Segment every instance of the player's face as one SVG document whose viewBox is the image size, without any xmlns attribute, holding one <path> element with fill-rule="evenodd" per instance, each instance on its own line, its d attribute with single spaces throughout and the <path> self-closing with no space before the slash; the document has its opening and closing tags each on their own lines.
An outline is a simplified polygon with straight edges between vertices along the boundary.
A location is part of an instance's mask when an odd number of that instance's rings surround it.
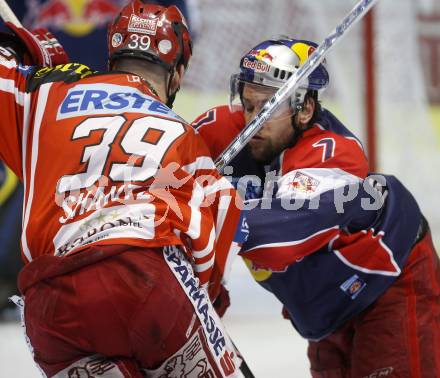
<svg viewBox="0 0 440 378">
<path fill-rule="evenodd" d="M 257 134 L 250 140 L 249 145 L 251 153 L 254 159 L 262 163 L 269 163 L 289 145 L 293 139 L 294 131 L 292 124 L 292 110 L 289 102 L 284 102 L 279 108 L 263 126 Z M 246 83 L 243 88 L 242 101 L 245 120 L 248 124 L 261 109 L 264 104 L 272 97 L 277 89 Z"/>
</svg>

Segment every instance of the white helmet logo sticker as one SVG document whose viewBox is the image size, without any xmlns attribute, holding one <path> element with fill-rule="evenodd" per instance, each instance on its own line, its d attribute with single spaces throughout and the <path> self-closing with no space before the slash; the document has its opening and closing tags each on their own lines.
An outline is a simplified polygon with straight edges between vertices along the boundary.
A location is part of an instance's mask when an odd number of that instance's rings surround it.
<svg viewBox="0 0 440 378">
<path fill-rule="evenodd" d="M 145 51 L 149 49 L 151 42 L 150 37 L 147 35 L 130 34 L 130 43 L 127 45 L 129 49 L 140 50 Z"/>
<path fill-rule="evenodd" d="M 140 17 L 132 13 L 129 23 L 128 27 L 128 31 L 134 33 L 140 33 L 145 34 L 156 35 L 158 19 L 148 19 Z"/>
<path fill-rule="evenodd" d="M 256 60 L 257 61 L 250 61 L 246 56 L 243 61 L 243 67 L 252 69 L 258 72 L 269 72 L 270 70 L 270 66 L 264 62 Z"/>
<path fill-rule="evenodd" d="M 164 39 L 166 40 L 161 40 L 158 45 L 158 47 L 159 51 L 163 54 L 167 54 L 171 51 L 172 47 L 172 43 L 168 40 Z"/>
<path fill-rule="evenodd" d="M 121 45 L 123 38 L 121 34 L 119 33 L 115 33 L 112 38 L 111 44 L 113 45 L 111 46 L 115 48 Z"/>
</svg>

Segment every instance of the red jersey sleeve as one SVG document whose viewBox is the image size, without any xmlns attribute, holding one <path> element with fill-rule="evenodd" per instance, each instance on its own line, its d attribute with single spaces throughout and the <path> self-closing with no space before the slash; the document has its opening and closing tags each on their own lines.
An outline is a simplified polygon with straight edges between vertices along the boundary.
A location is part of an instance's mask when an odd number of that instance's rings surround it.
<svg viewBox="0 0 440 378">
<path fill-rule="evenodd" d="M 0 54 L 0 103 L 2 116 L 0 120 L 0 159 L 4 161 L 18 177 L 23 178 L 21 148 L 17 150 L 17 146 L 22 146 L 23 132 L 24 124 L 29 118 L 30 98 L 30 94 L 25 93 L 26 79 L 26 71 L 31 68 L 17 65 L 14 60 L 7 60 Z"/>
<path fill-rule="evenodd" d="M 192 122 L 192 126 L 199 132 L 206 144 L 213 159 L 217 158 L 244 127 L 245 123 L 244 117 L 242 112 L 231 112 L 226 104 L 211 109 L 199 116 Z"/>
<path fill-rule="evenodd" d="M 288 172 L 303 168 L 318 168 L 339 169 L 345 172 L 363 179 L 368 175 L 368 161 L 361 145 L 357 139 L 343 136 L 330 131 L 320 129 L 317 124 L 304 133 L 294 148 L 287 149 L 283 154 L 281 160 L 281 172 L 283 176 Z"/>
<path fill-rule="evenodd" d="M 200 136 L 190 129 L 185 139 L 181 141 L 179 149 L 185 157 L 186 164 L 181 168 L 194 178 L 192 197 L 188 203 L 190 210 L 196 207 L 200 210 L 201 218 L 191 217 L 186 233 L 190 240 L 195 271 L 203 283 L 209 283 L 209 291 L 212 298 L 216 296 L 224 276 L 228 274 L 231 262 L 235 256 L 234 248 L 231 248 L 240 218 L 241 200 L 236 191 L 227 179 L 219 174 L 211 157 L 207 147 Z"/>
</svg>

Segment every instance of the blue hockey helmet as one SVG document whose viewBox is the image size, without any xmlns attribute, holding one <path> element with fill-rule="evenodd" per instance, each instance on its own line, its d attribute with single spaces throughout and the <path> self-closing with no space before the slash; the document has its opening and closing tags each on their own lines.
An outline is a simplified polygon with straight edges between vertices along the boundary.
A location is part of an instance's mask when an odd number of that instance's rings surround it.
<svg viewBox="0 0 440 378">
<path fill-rule="evenodd" d="M 286 37 L 281 38 L 268 40 L 258 44 L 242 57 L 240 63 L 240 73 L 231 76 L 231 85 L 230 102 L 231 110 L 237 109 L 237 105 L 241 107 L 241 95 L 244 82 L 277 89 L 283 86 L 286 82 L 306 61 L 317 47 L 315 43 L 310 41 L 293 39 Z M 299 87 L 289 100 L 294 112 L 301 110 L 304 100 L 305 94 L 309 91 L 321 92 L 329 85 L 329 75 L 322 62 L 308 77 Z"/>
</svg>

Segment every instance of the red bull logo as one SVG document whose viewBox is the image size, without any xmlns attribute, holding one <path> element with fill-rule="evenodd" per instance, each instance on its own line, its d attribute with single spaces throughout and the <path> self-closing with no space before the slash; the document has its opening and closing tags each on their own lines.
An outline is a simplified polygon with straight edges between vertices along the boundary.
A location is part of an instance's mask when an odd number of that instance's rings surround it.
<svg viewBox="0 0 440 378">
<path fill-rule="evenodd" d="M 270 70 L 270 66 L 267 64 L 263 62 L 257 61 L 252 61 L 245 57 L 243 61 L 243 67 L 252 69 L 253 70 L 259 72 L 269 72 Z"/>
<path fill-rule="evenodd" d="M 291 48 L 296 54 L 300 60 L 300 65 L 304 64 L 308 58 L 316 49 L 315 47 L 305 43 L 301 42 L 297 42 L 292 45 Z"/>
<path fill-rule="evenodd" d="M 80 37 L 91 33 L 95 28 L 106 24 L 113 19 L 119 10 L 119 6 L 115 1 L 109 0 L 48 0 L 43 3 L 39 9 L 35 12 L 34 19 L 34 23 L 33 27 L 42 27 L 51 28 L 51 30 L 62 30 L 68 34 Z"/>
<path fill-rule="evenodd" d="M 258 50 L 252 50 L 249 54 L 249 55 L 254 57 L 258 60 L 263 61 L 267 61 L 272 62 L 273 60 L 273 56 L 265 49 L 262 49 Z"/>
</svg>

